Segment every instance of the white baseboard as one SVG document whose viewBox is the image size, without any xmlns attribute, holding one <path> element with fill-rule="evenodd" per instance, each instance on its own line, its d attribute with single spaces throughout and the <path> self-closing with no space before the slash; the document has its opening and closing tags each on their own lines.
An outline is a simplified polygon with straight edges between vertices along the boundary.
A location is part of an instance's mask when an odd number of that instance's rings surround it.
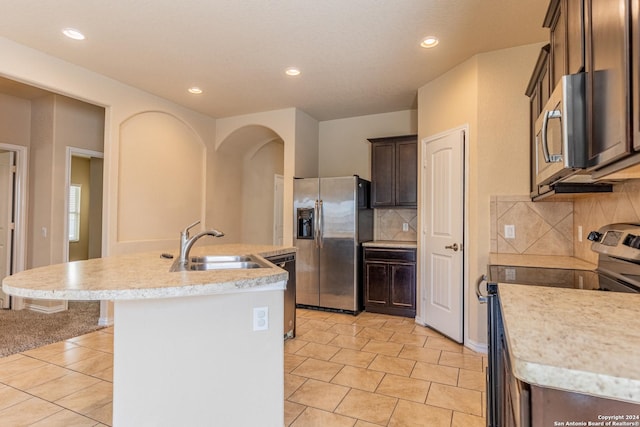
<svg viewBox="0 0 640 427">
<path fill-rule="evenodd" d="M 101 326 L 112 326 L 114 323 L 114 321 L 112 317 L 100 317 L 98 321 L 98 325 Z"/>
<path fill-rule="evenodd" d="M 481 353 L 488 353 L 488 348 L 487 344 L 479 343 L 474 341 L 470 339 L 468 339 L 464 342 L 464 346 L 476 352 Z M 425 324 L 424 320 L 420 317 L 416 316 L 415 323 L 425 327 L 430 327 Z"/>
<path fill-rule="evenodd" d="M 30 302 L 23 305 L 24 309 L 26 309 L 40 313 L 49 314 L 66 311 L 68 308 L 68 301 L 60 301 L 60 303 L 52 306 L 41 305 L 34 303 Z"/>
<path fill-rule="evenodd" d="M 476 342 L 468 338 L 464 345 L 470 349 L 476 352 L 481 353 L 488 353 L 488 346 L 489 345 Z"/>
</svg>

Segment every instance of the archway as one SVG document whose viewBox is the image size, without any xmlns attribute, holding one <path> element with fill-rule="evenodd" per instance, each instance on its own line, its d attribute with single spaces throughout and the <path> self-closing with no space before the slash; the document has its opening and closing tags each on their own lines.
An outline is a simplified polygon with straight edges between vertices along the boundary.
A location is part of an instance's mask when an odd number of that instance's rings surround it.
<svg viewBox="0 0 640 427">
<path fill-rule="evenodd" d="M 273 226 L 278 222 L 278 214 L 283 212 L 281 193 L 279 197 L 275 177 L 284 175 L 284 142 L 280 135 L 268 127 L 257 125 L 248 125 L 235 130 L 221 143 L 216 151 L 217 166 L 214 170 L 218 190 L 225 189 L 217 192 L 225 195 L 223 200 L 214 200 L 212 204 L 217 213 L 216 218 L 224 218 L 226 223 L 224 231 L 229 241 L 257 244 L 271 244 L 282 240 L 282 236 L 275 235 L 277 227 Z"/>
</svg>

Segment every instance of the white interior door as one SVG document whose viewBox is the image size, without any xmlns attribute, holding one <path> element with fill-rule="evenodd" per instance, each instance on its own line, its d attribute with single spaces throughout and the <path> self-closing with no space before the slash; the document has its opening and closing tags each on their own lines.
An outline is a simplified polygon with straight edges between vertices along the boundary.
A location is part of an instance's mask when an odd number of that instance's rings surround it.
<svg viewBox="0 0 640 427">
<path fill-rule="evenodd" d="M 457 129 L 436 136 L 423 142 L 422 198 L 424 205 L 422 224 L 422 268 L 424 313 L 423 317 L 427 325 L 439 331 L 458 342 L 463 342 L 463 298 L 464 278 L 463 273 L 464 259 L 463 255 L 464 219 L 464 130 Z"/>
<path fill-rule="evenodd" d="M 11 273 L 11 268 L 13 244 L 13 222 L 14 178 L 14 153 L 10 151 L 0 152 L 0 281 Z M 0 286 L 0 308 L 9 308 L 9 299 L 7 295 L 3 293 Z"/>
</svg>

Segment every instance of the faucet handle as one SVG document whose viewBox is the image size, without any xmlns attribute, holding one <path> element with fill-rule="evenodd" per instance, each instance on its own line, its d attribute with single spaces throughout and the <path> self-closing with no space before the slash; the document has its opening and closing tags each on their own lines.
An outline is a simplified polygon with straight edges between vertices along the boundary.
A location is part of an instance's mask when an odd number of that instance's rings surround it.
<svg viewBox="0 0 640 427">
<path fill-rule="evenodd" d="M 185 228 L 182 233 L 186 236 L 188 237 L 189 233 L 189 230 L 199 224 L 200 224 L 201 221 L 199 220 L 190 225 Z"/>
</svg>

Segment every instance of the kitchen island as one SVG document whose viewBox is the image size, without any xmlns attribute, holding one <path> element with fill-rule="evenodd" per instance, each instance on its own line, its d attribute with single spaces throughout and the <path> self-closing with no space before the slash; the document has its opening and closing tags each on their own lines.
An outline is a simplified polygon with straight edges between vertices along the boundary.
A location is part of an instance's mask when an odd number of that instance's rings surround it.
<svg viewBox="0 0 640 427">
<path fill-rule="evenodd" d="M 499 283 L 498 289 L 512 373 L 518 379 L 530 385 L 640 405 L 640 364 L 637 359 L 640 352 L 640 294 L 619 293 L 509 284 Z M 634 413 L 640 413 L 640 406 L 638 406 Z"/>
<path fill-rule="evenodd" d="M 160 252 L 150 252 L 59 264 L 20 272 L 3 280 L 3 291 L 12 295 L 31 298 L 79 300 L 113 300 L 115 308 L 113 426 L 233 425 L 283 426 L 283 381 L 283 292 L 286 286 L 287 272 L 271 264 L 265 268 L 169 272 L 173 260 L 162 258 Z M 238 255 L 271 256 L 294 252 L 294 248 L 237 244 L 193 248 L 192 255 Z"/>
</svg>

